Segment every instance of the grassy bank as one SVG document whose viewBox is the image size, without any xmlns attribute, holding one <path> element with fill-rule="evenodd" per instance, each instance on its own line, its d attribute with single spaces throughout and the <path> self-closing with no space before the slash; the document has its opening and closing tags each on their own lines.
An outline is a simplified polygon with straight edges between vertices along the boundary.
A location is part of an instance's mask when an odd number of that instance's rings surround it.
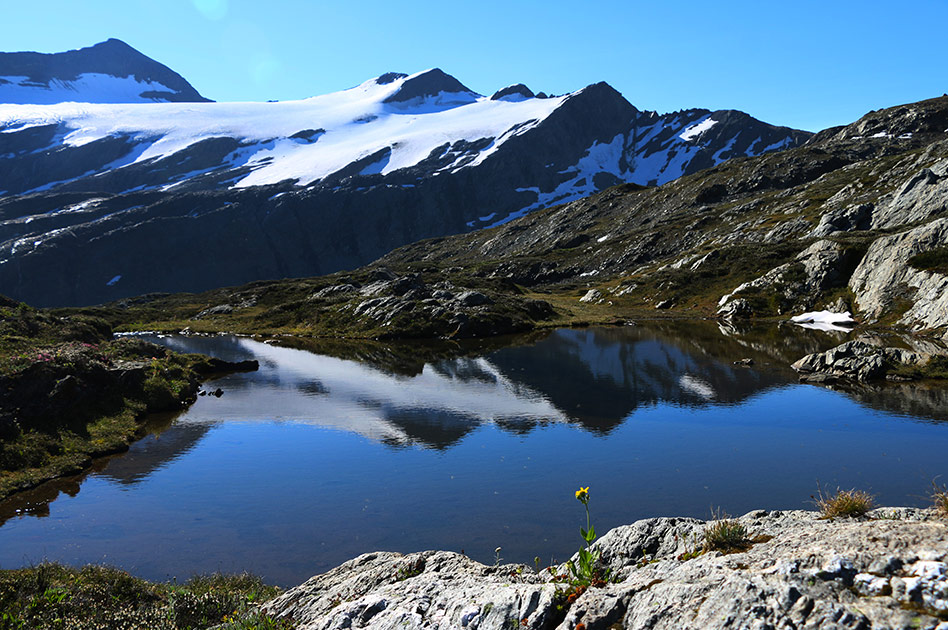
<svg viewBox="0 0 948 630">
<path fill-rule="evenodd" d="M 0 487 L 0 499 L 53 478 L 76 473 L 90 466 L 93 458 L 126 450 L 131 442 L 144 434 L 143 424 L 147 413 L 177 410 L 194 398 L 200 381 L 221 369 L 222 363 L 201 355 L 184 355 L 135 339 L 112 339 L 112 328 L 102 319 L 80 315 L 61 317 L 0 298 Z"/>
<path fill-rule="evenodd" d="M 184 583 L 155 583 L 137 578 L 117 569 L 92 565 L 77 569 L 51 563 L 45 563 L 34 567 L 0 571 L 0 630 L 198 630 L 217 626 L 225 630 L 289 630 L 295 627 L 292 622 L 275 620 L 255 611 L 257 605 L 280 594 L 278 588 L 266 585 L 258 578 L 249 574 L 197 576 Z"/>
</svg>

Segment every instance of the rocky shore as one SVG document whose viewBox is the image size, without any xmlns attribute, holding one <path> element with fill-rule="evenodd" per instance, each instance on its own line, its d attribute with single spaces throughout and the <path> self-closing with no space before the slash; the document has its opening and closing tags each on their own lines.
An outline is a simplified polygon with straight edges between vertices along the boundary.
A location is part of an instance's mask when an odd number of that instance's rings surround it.
<svg viewBox="0 0 948 630">
<path fill-rule="evenodd" d="M 830 385 L 849 382 L 863 383 L 874 380 L 909 381 L 925 378 L 945 378 L 945 368 L 948 364 L 948 358 L 944 344 L 936 341 L 903 336 L 898 340 L 910 347 L 898 347 L 887 344 L 887 340 L 870 334 L 864 334 L 823 352 L 810 354 L 793 363 L 791 367 L 799 373 L 801 381 L 815 384 Z"/>
<path fill-rule="evenodd" d="M 913 508 L 883 508 L 860 519 L 821 519 L 820 513 L 803 511 L 755 511 L 736 519 L 746 530 L 751 544 L 745 551 L 696 553 L 709 523 L 691 518 L 652 518 L 614 529 L 595 543 L 613 579 L 601 586 L 569 591 L 575 596 L 565 596 L 569 585 L 554 578 L 566 570 L 561 566 L 537 571 L 525 565 L 486 566 L 454 552 L 431 551 L 409 554 L 378 552 L 362 555 L 287 592 L 263 606 L 267 615 L 296 621 L 298 630 L 357 628 L 387 629 L 458 628 L 467 630 L 554 629 L 752 629 L 909 628 L 948 630 L 948 521 L 940 511 Z"/>
</svg>

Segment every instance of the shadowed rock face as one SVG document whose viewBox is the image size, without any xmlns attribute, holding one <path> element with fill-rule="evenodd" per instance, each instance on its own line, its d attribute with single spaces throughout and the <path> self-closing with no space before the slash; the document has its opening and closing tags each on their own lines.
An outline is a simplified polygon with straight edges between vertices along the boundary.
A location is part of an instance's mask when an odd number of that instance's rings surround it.
<svg viewBox="0 0 948 630">
<path fill-rule="evenodd" d="M 506 98 L 510 99 L 525 98 L 534 98 L 535 94 L 526 86 L 523 84 L 515 84 L 497 91 L 491 96 L 491 100 L 500 100 Z"/>
<path fill-rule="evenodd" d="M 587 589 L 564 605 L 566 585 L 552 581 L 553 575 L 567 572 L 566 565 L 538 572 L 521 565 L 485 566 L 452 552 L 432 551 L 403 555 L 384 551 L 362 555 L 289 591 L 264 606 L 269 614 L 293 619 L 305 630 L 351 627 L 393 628 L 474 627 L 483 630 L 513 627 L 571 629 L 581 624 L 591 628 L 725 629 L 739 620 L 741 627 L 871 628 L 880 627 L 935 627 L 948 607 L 948 558 L 942 541 L 944 525 L 932 511 L 894 508 L 875 511 L 874 516 L 900 520 L 828 521 L 811 512 L 752 512 L 737 520 L 752 543 L 746 551 L 724 555 L 714 551 L 685 560 L 682 554 L 697 551 L 709 524 L 695 519 L 669 518 L 648 519 L 611 530 L 595 544 L 601 550 L 602 568 L 610 570 L 615 582 Z"/>
<path fill-rule="evenodd" d="M 46 54 L 33 52 L 0 53 L 0 77 L 26 77 L 31 85 L 38 87 L 49 87 L 52 82 L 73 82 L 84 74 L 101 74 L 120 78 L 131 77 L 142 83 L 156 83 L 166 89 L 143 91 L 140 95 L 143 99 L 170 102 L 208 102 L 184 78 L 167 67 L 151 59 L 118 39 L 110 39 L 93 46 L 61 53 Z M 90 93 L 78 93 L 71 99 L 86 102 L 115 102 L 100 94 Z M 2 96 L 0 89 L 0 102 L 4 102 Z"/>
<path fill-rule="evenodd" d="M 455 78 L 443 72 L 438 67 L 413 77 L 405 82 L 395 94 L 385 99 L 384 103 L 404 103 L 416 99 L 437 96 L 442 93 L 468 93 L 474 95 L 472 91 Z"/>
</svg>

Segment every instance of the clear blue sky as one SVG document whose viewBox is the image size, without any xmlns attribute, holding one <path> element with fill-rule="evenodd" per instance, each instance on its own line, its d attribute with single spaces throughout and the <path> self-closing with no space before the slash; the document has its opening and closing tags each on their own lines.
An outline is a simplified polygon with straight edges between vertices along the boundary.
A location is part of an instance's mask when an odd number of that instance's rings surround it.
<svg viewBox="0 0 948 630">
<path fill-rule="evenodd" d="M 10 2 L 0 7 L 0 50 L 54 52 L 87 46 L 115 36 L 180 73 L 205 96 L 222 101 L 302 98 L 347 88 L 387 71 L 413 72 L 438 66 L 481 94 L 521 81 L 534 90 L 561 94 L 601 80 L 607 81 L 637 107 L 665 112 L 693 107 L 740 109 L 768 122 L 812 130 L 848 123 L 870 110 L 948 93 L 948 0 L 860 1 L 841 0 L 747 1 L 641 1 L 480 0 L 476 2 L 403 0 L 38 0 Z"/>
</svg>

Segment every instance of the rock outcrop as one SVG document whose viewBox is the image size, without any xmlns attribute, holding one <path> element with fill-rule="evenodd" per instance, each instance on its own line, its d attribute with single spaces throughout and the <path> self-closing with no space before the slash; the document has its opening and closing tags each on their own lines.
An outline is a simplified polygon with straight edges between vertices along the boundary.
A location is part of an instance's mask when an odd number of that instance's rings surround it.
<svg viewBox="0 0 948 630">
<path fill-rule="evenodd" d="M 729 319 L 742 314 L 750 315 L 751 309 L 741 295 L 763 291 L 775 292 L 780 300 L 776 312 L 781 315 L 788 309 L 804 310 L 813 307 L 826 290 L 843 285 L 848 277 L 847 270 L 852 268 L 852 254 L 837 242 L 821 238 L 795 256 L 794 260 L 774 268 L 758 278 L 741 284 L 719 301 L 718 316 Z"/>
<path fill-rule="evenodd" d="M 948 322 L 948 277 L 939 272 L 915 268 L 910 263 L 911 259 L 919 254 L 948 246 L 948 218 L 940 218 L 918 227 L 890 236 L 883 236 L 873 242 L 849 281 L 849 286 L 855 295 L 858 307 L 868 318 L 878 318 L 896 309 L 900 300 L 908 306 L 897 322 L 917 330 L 944 327 Z"/>
<path fill-rule="evenodd" d="M 929 167 L 923 168 L 903 184 L 888 201 L 873 214 L 871 220 L 872 227 L 876 229 L 892 228 L 901 225 L 923 221 L 944 214 L 948 211 L 948 159 L 943 159 Z"/>
<path fill-rule="evenodd" d="M 890 370 L 899 365 L 918 365 L 928 360 L 928 356 L 909 350 L 879 345 L 863 339 L 856 339 L 842 344 L 825 352 L 810 354 L 792 364 L 793 369 L 801 374 L 801 379 L 809 382 L 830 384 L 845 379 L 863 382 L 885 377 Z"/>
<path fill-rule="evenodd" d="M 588 588 L 568 599 L 566 583 L 553 581 L 565 568 L 544 569 L 538 573 L 523 565 L 485 566 L 458 554 L 438 550 L 405 555 L 381 552 L 362 555 L 291 590 L 263 606 L 270 615 L 295 619 L 300 630 L 355 628 L 391 629 L 454 628 L 484 630 L 519 628 L 572 630 L 578 628 L 670 629 L 781 628 L 833 629 L 906 628 L 948 630 L 948 559 L 945 537 L 948 525 L 931 510 L 896 508 L 875 511 L 868 520 L 822 520 L 813 511 L 753 512 L 738 519 L 753 543 L 746 551 L 727 554 L 712 552 L 693 555 L 708 523 L 694 519 L 657 517 L 614 529 L 596 543 L 614 580 L 604 586 Z"/>
</svg>

